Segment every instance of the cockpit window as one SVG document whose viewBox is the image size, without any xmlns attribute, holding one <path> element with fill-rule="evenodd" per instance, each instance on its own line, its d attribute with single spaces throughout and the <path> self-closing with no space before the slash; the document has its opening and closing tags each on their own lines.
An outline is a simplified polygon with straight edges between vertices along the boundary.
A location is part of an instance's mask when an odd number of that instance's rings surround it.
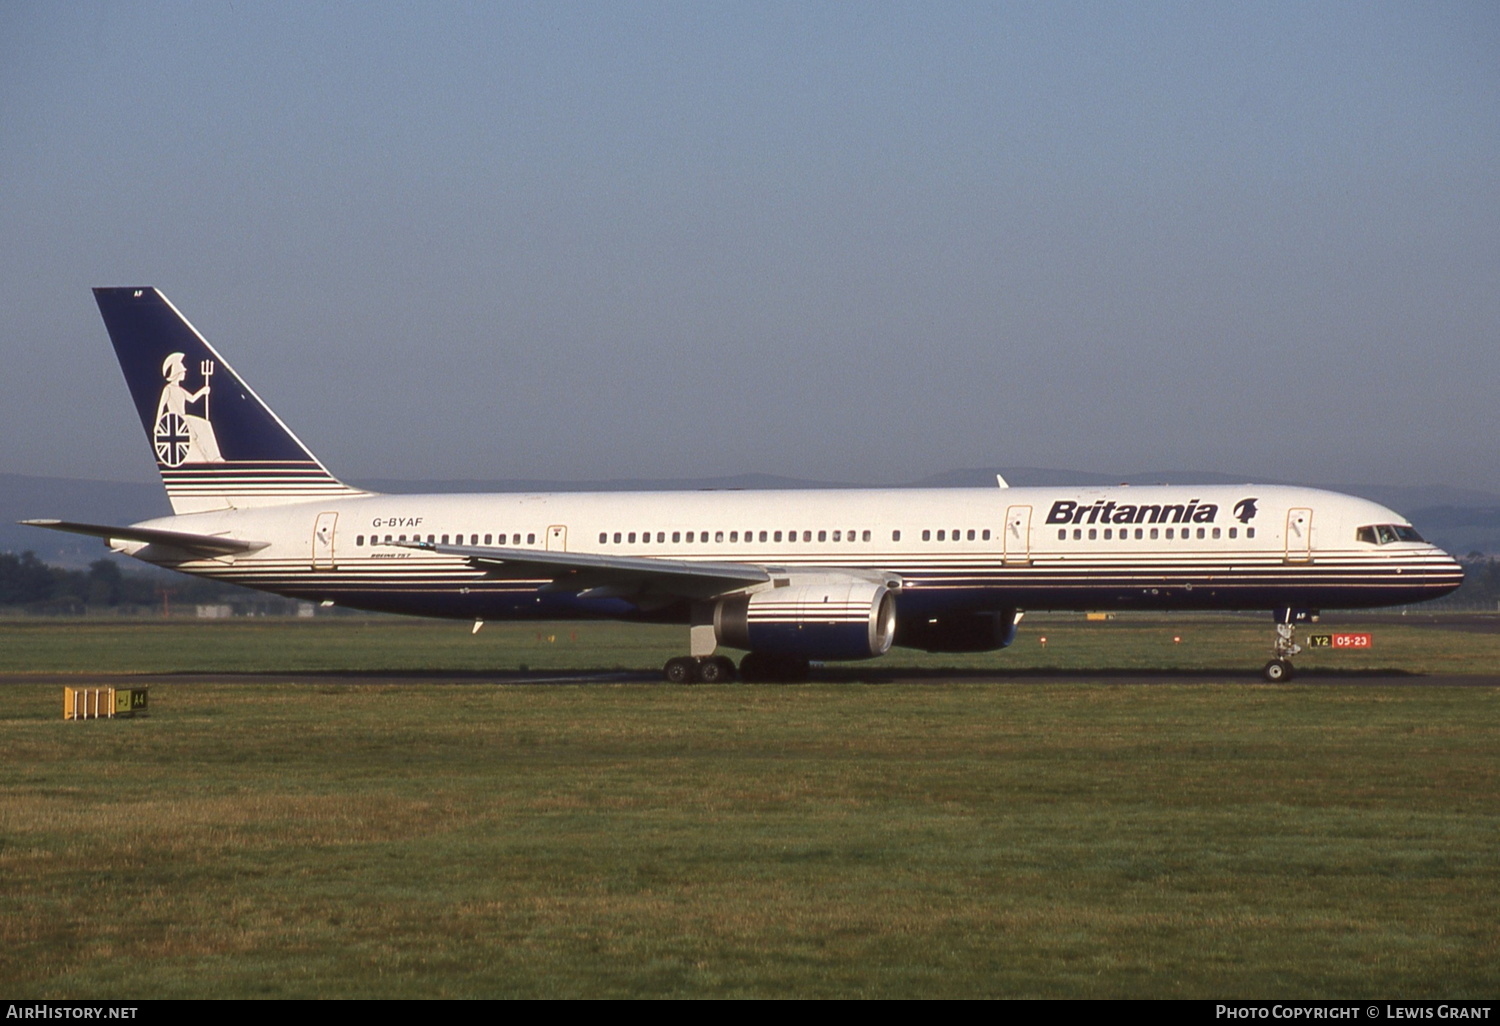
<svg viewBox="0 0 1500 1026">
<path fill-rule="evenodd" d="M 1388 544 L 1396 542 L 1424 542 L 1424 540 L 1414 528 L 1406 525 L 1372 525 L 1358 528 L 1356 534 L 1357 541 L 1373 544 Z"/>
</svg>

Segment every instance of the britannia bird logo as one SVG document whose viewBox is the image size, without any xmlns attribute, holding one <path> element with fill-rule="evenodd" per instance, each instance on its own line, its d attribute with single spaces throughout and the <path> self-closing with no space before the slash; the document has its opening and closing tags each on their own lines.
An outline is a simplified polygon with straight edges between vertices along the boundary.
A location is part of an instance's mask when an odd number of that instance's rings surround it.
<svg viewBox="0 0 1500 1026">
<path fill-rule="evenodd" d="M 215 370 L 213 360 L 203 360 L 200 365 L 204 385 L 196 392 L 189 392 L 181 385 L 187 374 L 182 353 L 171 353 L 161 365 L 165 383 L 159 400 L 153 434 L 154 447 L 159 462 L 172 469 L 187 463 L 216 463 L 225 462 L 220 453 L 213 427 L 209 419 L 209 381 Z M 188 414 L 187 405 L 202 401 L 202 416 Z"/>
<path fill-rule="evenodd" d="M 1234 508 L 1233 513 L 1242 524 L 1247 524 L 1258 514 L 1257 504 L 1257 498 L 1246 498 L 1237 503 Z"/>
</svg>

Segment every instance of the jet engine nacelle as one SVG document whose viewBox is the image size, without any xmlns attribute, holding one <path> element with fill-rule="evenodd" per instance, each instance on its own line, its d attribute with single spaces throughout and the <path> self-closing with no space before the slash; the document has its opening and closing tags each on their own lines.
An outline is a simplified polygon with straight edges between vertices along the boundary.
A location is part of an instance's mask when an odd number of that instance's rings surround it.
<svg viewBox="0 0 1500 1026">
<path fill-rule="evenodd" d="M 714 626 L 718 643 L 759 653 L 792 656 L 816 660 L 856 660 L 884 655 L 892 645 L 896 628 L 895 597 L 891 581 L 841 573 L 793 573 L 774 577 L 772 588 L 720 600 L 714 608 Z"/>
<path fill-rule="evenodd" d="M 1009 646 L 1016 636 L 1019 619 L 1014 609 L 991 612 L 945 615 L 936 618 L 916 617 L 902 617 L 897 625 L 895 645 L 933 652 L 952 653 L 992 651 Z"/>
</svg>

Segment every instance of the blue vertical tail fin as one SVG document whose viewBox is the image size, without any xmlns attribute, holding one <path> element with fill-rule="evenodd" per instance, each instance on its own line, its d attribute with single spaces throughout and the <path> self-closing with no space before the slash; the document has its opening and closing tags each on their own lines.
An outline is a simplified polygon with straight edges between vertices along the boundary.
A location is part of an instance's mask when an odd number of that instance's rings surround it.
<svg viewBox="0 0 1500 1026">
<path fill-rule="evenodd" d="M 175 513 L 286 504 L 326 497 L 365 494 L 338 481 L 156 288 L 94 288 L 94 293 Z"/>
</svg>

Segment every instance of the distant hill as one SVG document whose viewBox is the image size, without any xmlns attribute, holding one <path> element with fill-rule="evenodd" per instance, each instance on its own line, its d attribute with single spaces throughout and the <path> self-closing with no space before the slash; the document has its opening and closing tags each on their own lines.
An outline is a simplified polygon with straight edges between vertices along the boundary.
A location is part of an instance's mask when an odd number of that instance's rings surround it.
<svg viewBox="0 0 1500 1026">
<path fill-rule="evenodd" d="M 0 474 L 0 551 L 33 551 L 46 562 L 78 568 L 107 554 L 98 541 L 16 525 L 19 519 L 50 517 L 100 523 L 125 524 L 171 513 L 161 485 Z M 1440 486 L 1409 486 L 1338 484 L 1319 486 L 1368 498 L 1405 514 L 1431 541 L 1460 556 L 1472 552 L 1500 555 L 1500 494 Z M 860 488 L 858 483 L 813 481 L 757 474 L 713 478 L 635 479 L 571 482 L 526 479 L 439 481 L 367 479 L 353 483 L 380 492 L 412 493 L 747 489 Z M 994 487 L 997 472 L 1013 486 L 1085 487 L 1118 484 L 1294 484 L 1298 483 L 1205 472 L 1161 471 L 1115 475 L 1026 467 L 960 469 L 938 473 L 900 487 Z"/>
<path fill-rule="evenodd" d="M 813 481 L 762 474 L 706 478 L 636 479 L 614 479 L 583 481 L 558 481 L 531 479 L 433 481 L 429 480 L 363 479 L 349 483 L 374 491 L 398 494 L 438 493 L 541 492 L 744 490 L 842 488 L 863 487 L 859 484 Z"/>
<path fill-rule="evenodd" d="M 99 540 L 21 526 L 15 522 L 22 519 L 49 518 L 122 525 L 171 513 L 162 485 L 67 479 L 0 474 L 0 551 L 21 552 L 29 550 L 49 564 L 78 568 L 109 554 Z"/>
</svg>

